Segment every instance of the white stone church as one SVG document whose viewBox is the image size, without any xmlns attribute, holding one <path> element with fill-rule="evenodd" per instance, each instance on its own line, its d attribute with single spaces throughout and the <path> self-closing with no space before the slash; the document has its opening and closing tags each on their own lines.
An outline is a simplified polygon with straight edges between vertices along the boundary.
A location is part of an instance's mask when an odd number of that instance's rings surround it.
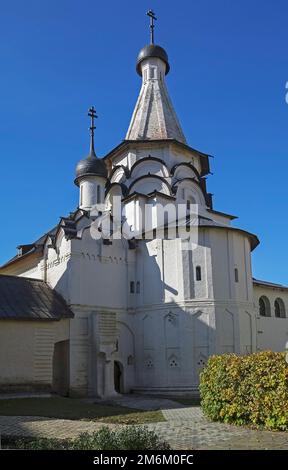
<svg viewBox="0 0 288 470">
<path fill-rule="evenodd" d="M 284 351 L 288 336 L 288 287 L 252 279 L 251 254 L 259 242 L 255 235 L 232 226 L 234 216 L 213 209 L 212 196 L 206 189 L 206 179 L 209 174 L 209 156 L 191 147 L 187 142 L 167 91 L 165 80 L 170 68 L 167 54 L 163 48 L 152 43 L 139 51 L 136 69 L 142 81 L 141 89 L 125 139 L 103 158 L 97 158 L 94 147 L 94 108 L 90 109 L 91 122 L 90 154 L 77 164 L 75 184 L 79 190 L 79 206 L 47 233 L 31 244 L 19 246 L 17 255 L 0 268 L 0 390 L 53 390 L 63 395 L 108 397 L 120 393 L 188 394 L 198 390 L 199 373 L 210 355 L 231 352 L 245 354 L 264 349 Z M 141 230 L 145 212 L 156 207 L 176 206 L 180 204 L 189 210 L 191 205 L 198 207 L 197 242 L 179 236 L 179 226 L 173 239 L 166 236 L 166 224 L 161 223 L 163 237 L 156 230 L 160 223 L 155 212 L 149 236 Z M 113 211 L 114 200 L 120 202 L 122 214 L 118 220 L 118 238 L 105 226 L 104 221 L 115 222 Z M 141 237 L 132 236 L 136 229 L 142 233 Z M 120 231 L 125 227 L 125 237 Z"/>
</svg>

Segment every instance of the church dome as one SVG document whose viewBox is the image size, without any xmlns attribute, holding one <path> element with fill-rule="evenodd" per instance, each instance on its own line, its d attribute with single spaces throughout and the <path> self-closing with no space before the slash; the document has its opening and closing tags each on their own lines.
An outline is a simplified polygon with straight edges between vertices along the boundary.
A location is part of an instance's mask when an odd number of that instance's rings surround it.
<svg viewBox="0 0 288 470">
<path fill-rule="evenodd" d="M 102 177 L 107 178 L 107 169 L 105 163 L 102 159 L 97 158 L 96 155 L 91 154 L 87 158 L 80 160 L 76 167 L 76 173 L 75 184 L 79 184 L 79 179 L 86 176 L 98 176 Z"/>
<path fill-rule="evenodd" d="M 141 66 L 142 61 L 148 58 L 153 58 L 151 57 L 160 58 L 166 65 L 166 70 L 165 74 L 167 75 L 170 69 L 169 63 L 168 60 L 168 56 L 165 50 L 160 46 L 153 44 L 151 44 L 144 46 L 140 51 L 138 55 L 136 67 L 136 72 L 142 77 Z"/>
</svg>

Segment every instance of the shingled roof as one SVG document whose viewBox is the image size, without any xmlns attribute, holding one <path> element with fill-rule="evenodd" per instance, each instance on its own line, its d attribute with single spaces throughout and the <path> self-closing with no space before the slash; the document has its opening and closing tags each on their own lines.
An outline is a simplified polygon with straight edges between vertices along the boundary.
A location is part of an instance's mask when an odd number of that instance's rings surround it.
<svg viewBox="0 0 288 470">
<path fill-rule="evenodd" d="M 59 223 L 53 228 L 40 237 L 39 239 L 32 243 L 18 246 L 18 254 L 9 260 L 4 264 L 0 266 L 0 270 L 20 260 L 33 254 L 39 254 L 40 257 L 43 253 L 43 249 L 46 241 L 49 236 L 52 241 L 52 247 L 55 240 L 55 238 L 59 229 L 63 229 L 64 232 L 67 239 L 75 238 L 77 235 L 77 221 L 82 217 L 86 215 L 87 217 L 87 212 L 81 209 L 77 209 L 66 217 L 61 217 Z M 77 218 L 79 215 L 80 212 L 81 217 Z"/>
<path fill-rule="evenodd" d="M 35 279 L 14 276 L 0 275 L 0 320 L 4 319 L 31 320 L 59 320 L 63 318 L 71 318 L 74 316 L 63 298 L 56 291 L 52 289 L 43 281 Z"/>
</svg>

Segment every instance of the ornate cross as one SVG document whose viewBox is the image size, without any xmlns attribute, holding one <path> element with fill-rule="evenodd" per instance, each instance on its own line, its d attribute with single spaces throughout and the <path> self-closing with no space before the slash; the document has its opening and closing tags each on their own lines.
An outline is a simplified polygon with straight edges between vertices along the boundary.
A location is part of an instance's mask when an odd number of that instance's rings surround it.
<svg viewBox="0 0 288 470">
<path fill-rule="evenodd" d="M 96 126 L 94 126 L 94 119 L 98 117 L 96 113 L 96 110 L 93 105 L 89 110 L 88 113 L 88 115 L 91 119 L 91 127 L 90 125 L 91 136 L 94 136 L 94 131 L 96 128 Z"/>
<path fill-rule="evenodd" d="M 96 126 L 94 124 L 94 120 L 98 117 L 96 113 L 96 110 L 93 105 L 89 110 L 88 112 L 88 116 L 91 118 L 90 133 L 90 154 L 93 155 L 97 155 L 95 154 L 94 143 L 94 131 L 96 128 Z"/>
<path fill-rule="evenodd" d="M 155 25 L 154 24 L 154 20 L 158 20 L 157 19 L 153 10 L 149 10 L 146 15 L 150 17 L 150 43 L 153 44 L 154 44 L 154 29 Z"/>
</svg>

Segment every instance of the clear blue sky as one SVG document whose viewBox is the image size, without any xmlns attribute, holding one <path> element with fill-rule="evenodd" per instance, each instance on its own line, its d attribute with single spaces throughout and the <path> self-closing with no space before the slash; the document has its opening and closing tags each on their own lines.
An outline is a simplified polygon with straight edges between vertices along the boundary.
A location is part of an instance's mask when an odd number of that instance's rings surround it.
<svg viewBox="0 0 288 470">
<path fill-rule="evenodd" d="M 236 1 L 214 0 L 145 1 L 51 0 L 47 2 L 32 0 L 15 0 L 1 3 L 0 32 L 0 140 L 1 174 L 0 194 L 2 210 L 0 264 L 14 255 L 16 244 L 31 242 L 58 222 L 59 218 L 77 207 L 78 191 L 73 183 L 75 163 L 88 152 L 88 123 L 86 112 L 91 103 L 95 105 L 99 115 L 96 134 L 96 149 L 99 156 L 104 155 L 124 138 L 140 85 L 140 80 L 135 71 L 135 61 L 139 50 L 148 40 L 146 9 L 153 8 L 157 15 L 156 42 L 165 47 L 169 55 L 171 71 L 167 79 L 170 94 L 190 146 L 216 156 L 211 163 L 214 175 L 209 177 L 208 188 L 214 195 L 214 209 L 239 215 L 238 225 L 257 234 L 262 242 L 253 255 L 254 276 L 288 284 L 287 212 L 288 178 L 288 106 L 285 101 L 285 84 L 288 80 L 287 49 L 288 30 L 287 26 L 288 8 L 287 0 L 241 0 Z"/>
</svg>

